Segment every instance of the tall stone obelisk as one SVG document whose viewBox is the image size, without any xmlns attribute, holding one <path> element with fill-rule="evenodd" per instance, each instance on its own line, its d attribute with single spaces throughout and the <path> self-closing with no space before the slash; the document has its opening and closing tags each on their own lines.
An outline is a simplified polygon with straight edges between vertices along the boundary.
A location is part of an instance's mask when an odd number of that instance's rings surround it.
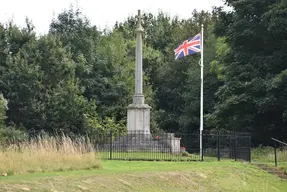
<svg viewBox="0 0 287 192">
<path fill-rule="evenodd" d="M 128 133 L 132 134 L 133 133 L 139 133 L 150 134 L 150 111 L 151 107 L 149 105 L 145 104 L 145 101 L 143 93 L 143 82 L 142 55 L 142 40 L 143 28 L 141 24 L 141 13 L 139 9 L 138 11 L 138 20 L 136 32 L 137 32 L 136 46 L 135 79 L 135 93 L 133 97 L 133 103 L 128 106 L 127 109 L 127 129 Z"/>
</svg>

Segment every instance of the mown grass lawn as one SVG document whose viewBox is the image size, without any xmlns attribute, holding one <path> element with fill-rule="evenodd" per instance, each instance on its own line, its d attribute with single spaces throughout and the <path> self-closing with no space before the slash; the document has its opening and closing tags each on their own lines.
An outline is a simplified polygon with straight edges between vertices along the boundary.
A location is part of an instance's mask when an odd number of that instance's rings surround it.
<svg viewBox="0 0 287 192">
<path fill-rule="evenodd" d="M 243 192 L 248 191 L 257 192 L 255 191 L 266 192 L 287 191 L 287 182 L 258 168 L 247 163 L 234 162 L 230 161 L 212 162 L 153 162 L 131 161 L 115 161 L 102 161 L 103 168 L 99 170 L 90 170 L 63 172 L 39 173 L 9 176 L 0 178 L 0 191 L 9 191 L 13 192 L 24 191 L 35 191 L 39 192 L 50 191 L 56 192 L 64 191 L 73 192 L 86 191 L 95 192 L 99 191 L 112 192 L 118 191 L 147 192 L 173 192 L 198 191 L 202 192 L 207 191 L 226 191 L 230 192 L 234 191 Z"/>
</svg>

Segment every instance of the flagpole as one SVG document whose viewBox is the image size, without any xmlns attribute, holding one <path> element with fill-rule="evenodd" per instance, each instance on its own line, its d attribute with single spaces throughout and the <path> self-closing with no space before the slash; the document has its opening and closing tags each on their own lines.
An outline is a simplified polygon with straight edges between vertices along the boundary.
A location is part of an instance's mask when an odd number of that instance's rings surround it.
<svg viewBox="0 0 287 192">
<path fill-rule="evenodd" d="M 204 25 L 202 23 L 201 28 L 201 42 L 200 40 L 201 44 L 200 48 L 201 50 L 201 66 L 200 64 L 201 70 L 201 86 L 200 103 L 200 156 L 202 161 L 203 159 L 202 137 L 203 125 L 203 49 L 204 51 L 203 44 L 203 29 Z"/>
</svg>

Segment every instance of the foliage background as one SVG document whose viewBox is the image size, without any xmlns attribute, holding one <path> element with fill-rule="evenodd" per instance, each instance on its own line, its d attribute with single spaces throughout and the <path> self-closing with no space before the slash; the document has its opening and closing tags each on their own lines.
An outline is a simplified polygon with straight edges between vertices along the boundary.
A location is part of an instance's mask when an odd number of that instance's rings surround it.
<svg viewBox="0 0 287 192">
<path fill-rule="evenodd" d="M 287 8 L 285 4 L 275 0 L 225 0 L 233 10 L 227 13 L 217 6 L 210 12 L 193 10 L 189 19 L 172 18 L 163 12 L 156 15 L 149 13 L 143 14 L 144 39 L 143 56 L 144 78 L 144 93 L 148 104 L 152 106 L 151 117 L 151 132 L 165 131 L 190 133 L 199 130 L 200 68 L 198 64 L 200 55 L 194 55 L 175 61 L 173 51 L 182 41 L 200 32 L 200 25 L 204 24 L 205 33 L 204 74 L 204 130 L 218 130 L 245 131 L 253 133 L 254 144 L 268 144 L 271 136 L 282 140 L 286 139 L 287 109 L 287 29 Z M 69 136 L 91 134 L 99 130 L 124 130 L 126 121 L 126 106 L 131 103 L 134 89 L 135 31 L 137 18 L 131 16 L 125 21 L 118 21 L 111 30 L 99 30 L 79 11 L 72 8 L 64 11 L 51 21 L 49 33 L 43 36 L 37 36 L 32 21 L 26 19 L 26 27 L 18 27 L 11 20 L 0 24 L 0 90 L 2 94 L 0 101 L 0 137 L 4 140 L 9 138 L 9 134 L 16 138 L 24 139 L 27 134 L 43 131 L 53 134 L 64 133 Z"/>
</svg>

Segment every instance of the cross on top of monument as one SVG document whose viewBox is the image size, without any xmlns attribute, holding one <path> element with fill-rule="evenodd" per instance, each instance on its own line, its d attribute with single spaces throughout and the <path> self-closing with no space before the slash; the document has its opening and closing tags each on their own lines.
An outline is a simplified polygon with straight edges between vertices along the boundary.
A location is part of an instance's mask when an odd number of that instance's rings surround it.
<svg viewBox="0 0 287 192">
<path fill-rule="evenodd" d="M 144 29 L 143 28 L 141 24 L 141 20 L 142 20 L 141 16 L 141 12 L 142 11 L 138 10 L 138 17 L 137 28 L 137 32 L 143 32 Z"/>
</svg>

